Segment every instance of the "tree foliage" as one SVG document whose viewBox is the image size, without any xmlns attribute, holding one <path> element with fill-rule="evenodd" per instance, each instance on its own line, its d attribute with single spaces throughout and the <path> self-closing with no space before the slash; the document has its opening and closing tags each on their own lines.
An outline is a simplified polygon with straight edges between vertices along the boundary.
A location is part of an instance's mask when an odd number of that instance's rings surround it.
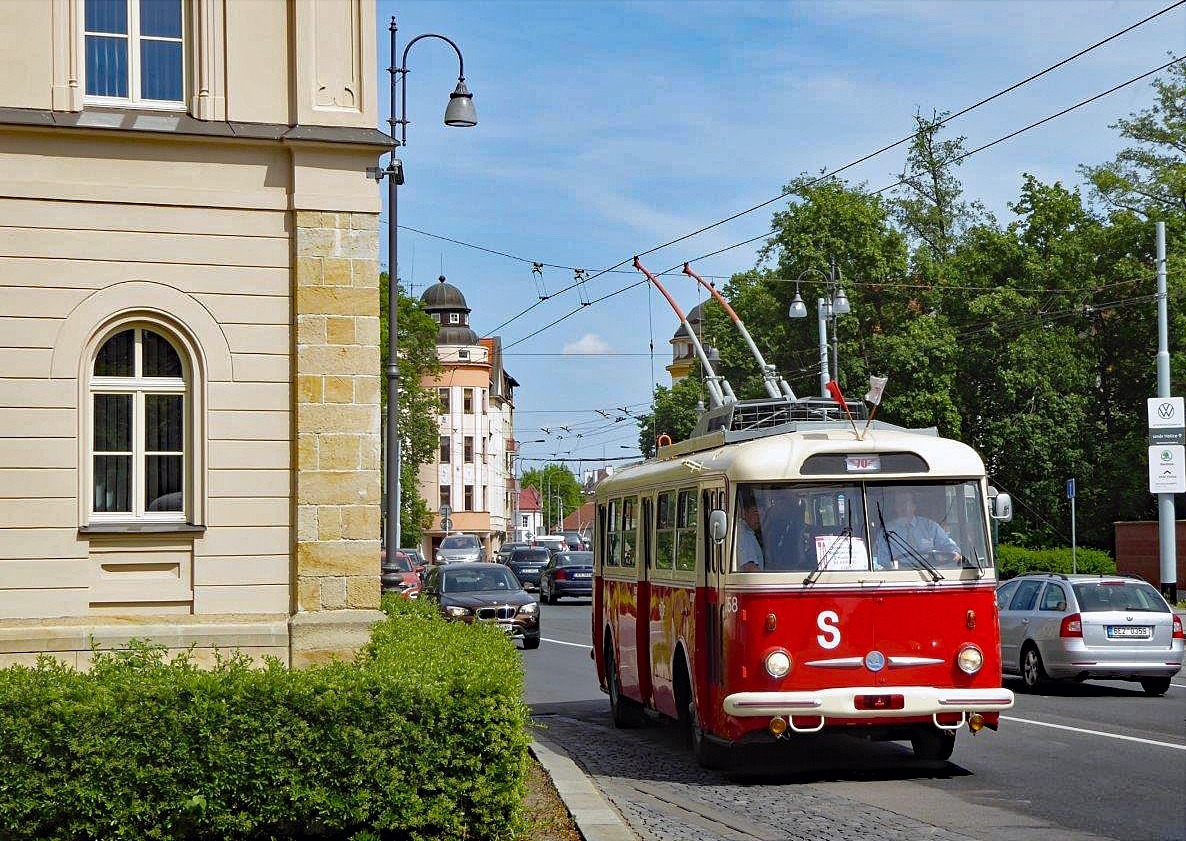
<svg viewBox="0 0 1186 841">
<path fill-rule="evenodd" d="M 803 175 L 784 187 L 791 203 L 774 215 L 774 231 L 755 269 L 733 275 L 722 291 L 745 322 L 764 357 L 784 374 L 799 396 L 818 394 L 821 369 L 816 302 L 843 285 L 853 310 L 826 327 L 839 348 L 839 384 L 852 401 L 865 393 L 869 374 L 890 378 L 878 417 L 909 428 L 936 426 L 941 434 L 967 441 L 983 455 L 992 482 L 1015 497 L 1015 520 L 1002 528 L 1002 540 L 1029 548 L 1069 544 L 1069 506 L 1064 491 L 1066 478 L 1076 477 L 1079 540 L 1088 545 L 1110 550 L 1114 521 L 1153 517 L 1154 499 L 1147 491 L 1145 398 L 1155 394 L 1156 314 L 1153 218 L 1167 222 L 1173 394 L 1184 392 L 1186 316 L 1179 312 L 1186 286 L 1178 257 L 1186 251 L 1186 68 L 1184 62 L 1153 84 L 1155 105 L 1115 124 L 1135 145 L 1104 165 L 1083 167 L 1098 206 L 1068 187 L 1025 174 L 1003 223 L 966 198 L 955 171 L 964 139 L 943 137 L 940 114 L 916 118 L 919 130 L 907 153 L 901 188 L 888 200 L 858 184 Z M 758 364 L 719 307 L 710 302 L 703 307 L 705 339 L 720 350 L 724 373 L 742 398 L 764 395 Z M 692 377 L 672 388 L 656 387 L 654 412 L 640 423 L 640 445 L 649 456 L 657 430 L 682 438 L 694 423 L 698 383 Z M 797 292 L 807 304 L 808 319 L 788 319 L 788 306 Z"/>
<path fill-rule="evenodd" d="M 401 287 L 399 299 L 398 328 L 399 370 L 399 427 L 401 434 L 401 540 L 406 545 L 416 545 L 425 529 L 431 524 L 432 514 L 426 501 L 419 495 L 419 467 L 433 460 L 439 448 L 439 432 L 436 421 L 441 406 L 434 390 L 423 388 L 421 381 L 423 377 L 438 373 L 441 369 L 436 353 L 435 341 L 440 326 L 422 310 L 418 301 L 404 294 Z M 380 380 L 381 402 L 385 413 L 387 402 L 387 371 L 389 324 L 388 313 L 389 285 L 387 272 L 380 275 Z"/>
<path fill-rule="evenodd" d="M 639 447 L 644 457 L 650 458 L 656 453 L 658 436 L 665 434 L 674 442 L 687 439 L 694 428 L 698 415 L 696 406 L 706 400 L 698 372 L 678 381 L 670 388 L 661 384 L 655 385 L 652 412 L 641 416 L 640 423 Z"/>
<path fill-rule="evenodd" d="M 576 478 L 564 465 L 552 463 L 539 468 L 533 468 L 524 472 L 521 481 L 522 487 L 534 487 L 540 497 L 545 528 L 549 530 L 558 528 L 566 516 L 577 509 L 583 502 L 583 495 L 580 483 Z"/>
</svg>

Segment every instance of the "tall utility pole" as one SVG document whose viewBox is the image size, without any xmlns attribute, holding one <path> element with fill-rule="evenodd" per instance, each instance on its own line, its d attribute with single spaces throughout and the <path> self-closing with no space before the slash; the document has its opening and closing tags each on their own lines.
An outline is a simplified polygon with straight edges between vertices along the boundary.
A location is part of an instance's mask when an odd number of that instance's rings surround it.
<svg viewBox="0 0 1186 841">
<path fill-rule="evenodd" d="M 1158 342 L 1157 365 L 1157 397 L 1170 398 L 1170 357 L 1168 349 L 1168 315 L 1165 228 L 1163 221 L 1156 223 L 1157 297 Z M 1176 561 L 1176 533 L 1174 493 L 1158 493 L 1160 577 L 1162 590 L 1172 605 L 1177 600 Z"/>
</svg>

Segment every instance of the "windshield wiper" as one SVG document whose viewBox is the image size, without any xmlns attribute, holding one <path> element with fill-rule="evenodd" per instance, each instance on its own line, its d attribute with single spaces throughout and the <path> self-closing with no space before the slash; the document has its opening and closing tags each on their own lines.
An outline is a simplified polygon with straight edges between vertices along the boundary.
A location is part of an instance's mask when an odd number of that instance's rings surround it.
<svg viewBox="0 0 1186 841">
<path fill-rule="evenodd" d="M 826 563 L 832 559 L 833 554 L 836 550 L 839 539 L 846 537 L 850 539 L 847 542 L 850 565 L 852 556 L 852 529 L 850 525 L 842 529 L 825 555 L 819 559 L 816 568 L 812 570 L 804 580 L 805 585 L 813 585 L 823 570 Z"/>
<path fill-rule="evenodd" d="M 887 549 L 890 555 L 890 563 L 894 562 L 893 548 L 891 546 L 891 538 L 897 545 L 899 549 L 904 550 L 907 557 L 916 562 L 915 567 L 925 570 L 932 578 L 933 582 L 937 582 L 945 577 L 917 550 L 904 538 L 886 526 L 879 501 L 877 507 L 878 519 L 884 536 Z"/>
</svg>

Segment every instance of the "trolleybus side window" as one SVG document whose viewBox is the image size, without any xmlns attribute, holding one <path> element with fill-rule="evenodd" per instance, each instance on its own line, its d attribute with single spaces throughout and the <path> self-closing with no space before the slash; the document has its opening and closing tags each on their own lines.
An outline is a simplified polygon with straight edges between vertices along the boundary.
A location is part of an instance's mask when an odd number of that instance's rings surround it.
<svg viewBox="0 0 1186 841">
<path fill-rule="evenodd" d="M 636 538 L 637 525 L 636 516 L 637 498 L 629 497 L 621 500 L 621 515 L 620 538 L 621 553 L 620 560 L 622 566 L 632 568 L 635 564 Z"/>
<path fill-rule="evenodd" d="M 696 559 L 697 527 L 697 497 L 695 488 L 680 490 L 678 496 L 675 566 L 679 571 L 694 571 Z"/>
<path fill-rule="evenodd" d="M 658 515 L 656 535 L 656 569 L 669 570 L 674 569 L 676 539 L 676 492 L 665 492 L 658 495 Z"/>
<path fill-rule="evenodd" d="M 605 562 L 606 566 L 620 566 L 621 552 L 618 513 L 620 503 L 616 500 L 611 500 L 608 504 L 606 519 L 607 524 L 606 533 Z"/>
</svg>

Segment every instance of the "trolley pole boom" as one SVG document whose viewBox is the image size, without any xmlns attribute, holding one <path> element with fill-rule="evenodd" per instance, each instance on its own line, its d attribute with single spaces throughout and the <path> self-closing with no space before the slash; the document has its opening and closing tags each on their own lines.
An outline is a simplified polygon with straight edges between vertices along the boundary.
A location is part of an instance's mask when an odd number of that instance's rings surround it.
<svg viewBox="0 0 1186 841">
<path fill-rule="evenodd" d="M 724 309 L 738 329 L 758 363 L 768 395 L 773 398 L 786 397 L 792 400 L 798 399 L 789 385 L 783 378 L 778 376 L 775 367 L 767 364 L 743 322 L 720 292 L 690 268 L 686 261 L 683 266 L 683 273 L 695 279 L 701 286 L 707 290 Z"/>
<path fill-rule="evenodd" d="M 647 277 L 648 281 L 654 285 L 664 297 L 686 330 L 705 372 L 705 385 L 713 408 L 736 401 L 731 388 L 714 370 L 698 337 L 688 321 L 683 311 L 659 281 L 656 276 L 644 267 L 636 255 L 632 265 Z M 725 390 L 721 390 L 723 382 Z"/>
</svg>

